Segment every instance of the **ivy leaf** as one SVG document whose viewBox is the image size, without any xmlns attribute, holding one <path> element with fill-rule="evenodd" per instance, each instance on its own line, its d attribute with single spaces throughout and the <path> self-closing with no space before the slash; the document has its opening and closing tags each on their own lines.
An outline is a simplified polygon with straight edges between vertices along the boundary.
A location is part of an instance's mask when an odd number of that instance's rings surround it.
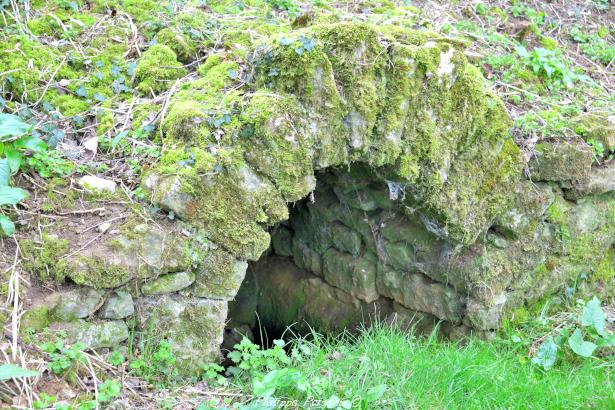
<svg viewBox="0 0 615 410">
<path fill-rule="evenodd" d="M 87 90 L 85 86 L 83 85 L 81 85 L 81 86 L 77 88 L 75 92 L 77 96 L 82 97 L 87 97 Z"/>
<path fill-rule="evenodd" d="M 1 231 L 7 236 L 12 236 L 15 231 L 15 226 L 11 219 L 5 215 L 1 214 L 0 215 L 0 231 Z"/>
<path fill-rule="evenodd" d="M 12 378 L 31 377 L 38 376 L 39 374 L 38 372 L 25 369 L 22 368 L 13 364 L 4 364 L 0 366 L 0 381 L 7 380 Z"/>
<path fill-rule="evenodd" d="M 15 115 L 10 114 L 0 113 L 0 141 L 4 141 L 9 139 L 12 137 L 19 137 L 29 132 L 32 127 L 28 124 L 24 122 L 21 118 Z"/>
<path fill-rule="evenodd" d="M 583 337 L 580 329 L 577 328 L 568 340 L 568 344 L 575 353 L 583 357 L 590 357 L 594 351 L 598 347 L 594 343 L 583 340 Z"/>
<path fill-rule="evenodd" d="M 555 363 L 557 356 L 558 347 L 554 340 L 552 336 L 549 336 L 540 346 L 536 355 L 532 360 L 532 363 L 542 366 L 547 371 L 551 369 Z"/>
<path fill-rule="evenodd" d="M 14 205 L 25 199 L 28 195 L 27 191 L 20 188 L 5 186 L 0 186 L 0 206 L 5 205 Z"/>
<path fill-rule="evenodd" d="M 606 336 L 606 332 L 605 328 L 606 322 L 606 316 L 601 307 L 599 300 L 594 296 L 586 305 L 582 313 L 581 320 L 581 324 L 584 326 L 592 326 L 597 331 L 599 335 Z"/>
</svg>

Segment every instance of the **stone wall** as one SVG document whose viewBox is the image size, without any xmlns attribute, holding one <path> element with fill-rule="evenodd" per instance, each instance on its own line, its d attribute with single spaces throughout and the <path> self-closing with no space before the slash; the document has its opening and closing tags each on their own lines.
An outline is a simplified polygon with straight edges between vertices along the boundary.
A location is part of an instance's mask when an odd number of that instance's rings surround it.
<svg viewBox="0 0 615 410">
<path fill-rule="evenodd" d="M 297 323 L 296 327 L 305 328 L 306 323 L 323 330 L 339 330 L 355 325 L 377 312 L 384 318 L 398 317 L 403 323 L 410 318 L 422 320 L 422 329 L 430 330 L 435 322 L 442 321 L 441 327 L 446 333 L 460 336 L 472 332 L 485 336 L 498 328 L 505 313 L 560 290 L 581 274 L 599 270 L 589 255 L 596 255 L 607 267 L 612 261 L 612 245 L 615 240 L 612 195 L 591 195 L 573 204 L 562 197 L 576 197 L 580 191 L 606 183 L 605 174 L 614 175 L 612 165 L 589 170 L 586 179 L 572 190 L 564 189 L 557 183 L 518 181 L 516 205 L 499 218 L 472 247 L 466 248 L 451 243 L 418 209 L 407 206 L 403 200 L 407 187 L 396 187 L 361 165 L 342 170 L 337 169 L 319 174 L 317 187 L 310 199 L 295 205 L 288 221 L 274 228 L 272 236 L 272 254 L 250 269 L 257 283 L 259 320 L 268 326 Z M 593 248 L 573 249 L 589 239 Z M 597 284 L 611 290 L 613 282 Z M 568 238 L 561 237 L 564 230 Z M 553 178 L 562 178 L 554 173 Z"/>
<path fill-rule="evenodd" d="M 168 339 L 184 374 L 198 373 L 200 365 L 217 359 L 228 309 L 242 282 L 249 261 L 257 261 L 269 247 L 273 228 L 275 253 L 291 257 L 303 276 L 280 273 L 280 284 L 259 273 L 254 281 L 262 296 L 256 303 L 284 320 L 307 319 L 327 325 L 348 325 L 373 307 L 445 321 L 451 332 L 473 328 L 482 332 L 497 329 L 503 310 L 530 303 L 584 273 L 594 290 L 612 296 L 615 213 L 613 194 L 613 162 L 597 166 L 585 141 L 542 141 L 537 147 L 524 175 L 520 151 L 508 132 L 511 124 L 498 97 L 486 86 L 478 69 L 467 62 L 462 43 L 431 33 L 353 23 L 320 24 L 266 39 L 246 56 L 247 82 L 238 88 L 232 85 L 224 55 L 211 55 L 201 67 L 195 80 L 180 85 L 170 100 L 162 126 L 164 145 L 160 161 L 143 176 L 143 186 L 160 213 L 155 214 L 135 203 L 121 211 L 122 226 L 101 232 L 59 228 L 21 246 L 32 262 L 23 266 L 43 278 L 54 277 L 63 284 L 50 300 L 39 300 L 21 322 L 69 328 L 75 340 L 85 340 L 92 347 L 115 345 L 128 337 L 128 322 L 155 340 Z"/>
</svg>

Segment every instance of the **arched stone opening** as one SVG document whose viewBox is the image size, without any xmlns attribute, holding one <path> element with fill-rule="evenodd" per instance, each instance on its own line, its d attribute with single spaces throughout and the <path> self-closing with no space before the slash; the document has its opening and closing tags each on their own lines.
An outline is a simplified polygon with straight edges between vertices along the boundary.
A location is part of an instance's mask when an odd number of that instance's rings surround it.
<svg viewBox="0 0 615 410">
<path fill-rule="evenodd" d="M 169 103 L 162 126 L 165 144 L 161 159 L 143 178 L 151 200 L 170 217 L 152 221 L 135 214 L 114 236 L 62 261 L 67 277 L 93 295 L 93 307 L 128 293 L 138 327 L 170 341 L 182 374 L 199 372 L 202 365 L 217 359 L 228 315 L 228 304 L 235 300 L 249 264 L 265 257 L 256 268 L 258 292 L 281 298 L 268 306 L 272 323 L 283 325 L 302 319 L 338 328 L 369 315 L 377 307 L 382 313 L 444 321 L 448 333 L 488 332 L 498 327 L 503 311 L 513 309 L 555 290 L 581 270 L 604 264 L 604 277 L 611 278 L 614 217 L 611 181 L 590 183 L 591 151 L 583 146 L 544 143 L 539 159 L 529 165 L 538 184 L 525 180 L 519 150 L 508 133 L 510 122 L 499 99 L 487 88 L 479 71 L 465 60 L 462 43 L 433 34 L 360 24 L 338 23 L 310 27 L 273 38 L 251 53 L 247 65 L 250 81 L 234 88 L 229 81 L 227 55 L 211 55 L 201 68 L 197 79 L 181 86 Z M 73 332 L 78 339 L 115 325 L 127 337 L 126 316 L 104 316 L 104 306 L 92 323 Z M 276 271 L 281 282 L 267 288 L 267 276 L 257 272 L 279 258 L 294 272 Z M 275 257 L 266 254 L 272 241 Z M 266 297 L 258 299 L 263 313 Z"/>
</svg>

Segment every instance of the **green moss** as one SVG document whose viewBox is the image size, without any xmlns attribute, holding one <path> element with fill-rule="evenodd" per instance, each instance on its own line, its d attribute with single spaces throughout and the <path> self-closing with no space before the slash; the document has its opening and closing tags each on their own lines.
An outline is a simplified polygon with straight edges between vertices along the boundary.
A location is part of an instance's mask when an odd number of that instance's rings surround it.
<svg viewBox="0 0 615 410">
<path fill-rule="evenodd" d="M 304 197 L 314 189 L 315 183 L 313 165 L 313 148 L 314 142 L 311 135 L 305 129 L 305 113 L 295 98 L 291 96 L 273 96 L 268 93 L 257 93 L 251 99 L 244 112 L 246 119 L 245 134 L 251 134 L 242 139 L 246 160 L 255 167 L 257 171 L 271 180 L 282 194 L 287 202 L 295 201 Z"/>
<path fill-rule="evenodd" d="M 56 90 L 51 90 L 46 94 L 45 99 L 48 100 L 51 105 L 59 110 L 64 116 L 69 117 L 86 113 L 90 109 L 90 105 L 85 101 L 70 94 L 58 94 Z"/>
<path fill-rule="evenodd" d="M 156 39 L 158 43 L 168 46 L 176 55 L 178 60 L 185 63 L 190 61 L 196 58 L 197 51 L 195 42 L 180 32 L 167 28 L 160 31 L 156 34 Z"/>
<path fill-rule="evenodd" d="M 97 120 L 98 122 L 96 126 L 96 132 L 98 136 L 102 136 L 108 133 L 115 125 L 115 117 L 111 111 L 103 108 L 98 111 L 97 116 Z"/>
<path fill-rule="evenodd" d="M 69 252 L 69 244 L 67 240 L 58 238 L 57 236 L 43 233 L 39 242 L 30 239 L 22 240 L 20 243 L 21 253 L 24 258 L 22 262 L 23 267 L 26 271 L 37 274 L 39 279 L 45 282 L 53 280 L 58 283 L 63 282 L 70 270 L 68 263 L 61 258 Z"/>
<path fill-rule="evenodd" d="M 593 140 L 602 144 L 606 152 L 615 151 L 615 125 L 610 121 L 608 112 L 599 111 L 587 113 L 574 119 L 573 124 L 573 130 L 584 138 L 588 142 Z"/>
<path fill-rule="evenodd" d="M 81 285 L 90 286 L 96 288 L 114 288 L 126 284 L 133 276 L 127 267 L 119 265 L 113 265 L 100 258 L 96 257 L 77 256 L 74 263 L 79 267 L 74 267 L 69 271 L 68 275 L 76 284 Z"/>
<path fill-rule="evenodd" d="M 20 328 L 23 330 L 28 330 L 30 329 L 39 332 L 48 326 L 50 322 L 49 309 L 47 305 L 41 305 L 41 306 L 27 310 L 21 317 L 20 322 Z"/>
<path fill-rule="evenodd" d="M 133 129 L 137 130 L 142 128 L 146 125 L 150 125 L 155 117 L 161 110 L 161 106 L 156 104 L 150 103 L 137 104 L 132 114 L 131 123 Z"/>
<path fill-rule="evenodd" d="M 562 225 L 568 223 L 568 213 L 571 207 L 564 198 L 559 195 L 556 195 L 552 204 L 548 208 L 546 212 L 546 220 L 549 222 Z"/>
<path fill-rule="evenodd" d="M 144 53 L 138 61 L 135 73 L 135 80 L 137 87 L 142 93 L 148 94 L 152 92 L 156 94 L 167 90 L 171 87 L 174 81 L 184 76 L 187 72 L 178 61 L 176 55 L 171 48 L 162 44 L 157 44 L 152 46 Z"/>
</svg>

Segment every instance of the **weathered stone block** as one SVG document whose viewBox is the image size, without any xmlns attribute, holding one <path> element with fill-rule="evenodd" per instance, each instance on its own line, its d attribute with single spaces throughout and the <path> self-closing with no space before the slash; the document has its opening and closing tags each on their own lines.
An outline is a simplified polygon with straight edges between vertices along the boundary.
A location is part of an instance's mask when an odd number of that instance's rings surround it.
<svg viewBox="0 0 615 410">
<path fill-rule="evenodd" d="M 130 293 L 118 290 L 110 295 L 100 310 L 98 314 L 102 319 L 114 319 L 114 320 L 127 318 L 134 313 L 134 304 L 133 299 Z"/>
<path fill-rule="evenodd" d="M 176 366 L 182 375 L 200 375 L 205 364 L 217 361 L 219 357 L 219 347 L 222 342 L 224 326 L 227 318 L 227 301 L 193 298 L 174 294 L 148 297 L 139 299 L 138 320 L 138 326 L 140 330 L 156 336 L 157 341 L 165 337 L 170 343 L 171 349 L 177 359 Z"/>
<path fill-rule="evenodd" d="M 593 159 L 593 151 L 591 147 L 583 142 L 571 141 L 573 142 L 561 141 L 543 142 L 536 144 L 533 155 L 529 162 L 531 179 L 535 181 L 573 181 L 582 180 L 588 177 Z"/>
<path fill-rule="evenodd" d="M 129 333 L 128 328 L 125 322 L 120 320 L 112 321 L 90 322 L 81 321 L 58 325 L 58 329 L 66 330 L 69 341 L 73 343 L 80 342 L 85 344 L 86 348 L 95 349 L 116 347 L 129 338 Z"/>
<path fill-rule="evenodd" d="M 551 188 L 545 184 L 535 184 L 530 181 L 520 181 L 514 186 L 515 197 L 511 208 L 507 209 L 495 222 L 495 228 L 500 232 L 509 238 L 517 239 L 526 234 L 531 234 L 530 231 L 535 224 L 531 223 L 544 214 L 548 208 L 554 201 L 554 194 Z"/>
<path fill-rule="evenodd" d="M 376 289 L 376 266 L 375 262 L 363 258 L 359 258 L 347 253 L 340 252 L 334 249 L 329 249 L 323 256 L 323 275 L 327 283 L 345 291 L 362 300 L 369 302 L 375 301 L 379 297 Z"/>
<path fill-rule="evenodd" d="M 199 297 L 206 297 L 211 299 L 232 300 L 237 293 L 244 277 L 248 266 L 247 262 L 238 260 L 231 254 L 219 248 L 211 250 L 200 265 L 196 273 L 196 280 L 191 288 L 192 294 Z"/>
<path fill-rule="evenodd" d="M 50 313 L 52 318 L 57 321 L 68 321 L 85 318 L 93 314 L 102 304 L 105 292 L 102 290 L 84 287 L 71 290 L 61 293 L 57 297 L 57 301 Z"/>
<path fill-rule="evenodd" d="M 323 272 L 322 267 L 322 259 L 321 255 L 312 249 L 306 244 L 294 236 L 292 241 L 293 259 L 296 265 L 303 269 L 305 269 L 318 276 L 322 276 Z"/>
<path fill-rule="evenodd" d="M 466 296 L 458 293 L 451 287 L 431 280 L 423 274 L 398 272 L 381 263 L 378 267 L 377 285 L 379 293 L 393 299 L 408 309 L 431 314 L 441 319 L 460 324 L 464 311 Z"/>
<path fill-rule="evenodd" d="M 187 272 L 183 272 L 173 273 L 162 275 L 150 282 L 147 282 L 141 285 L 141 292 L 145 295 L 157 295 L 176 292 L 189 286 L 195 281 L 195 274 L 192 272 Z"/>
<path fill-rule="evenodd" d="M 565 197 L 571 200 L 576 200 L 584 196 L 604 194 L 615 191 L 615 161 L 611 161 L 603 165 L 592 167 L 588 177 L 584 180 L 578 181 L 573 181 L 570 185 L 566 186 Z"/>
<path fill-rule="evenodd" d="M 273 249 L 275 254 L 282 256 L 292 256 L 292 243 L 293 231 L 290 229 L 283 226 L 277 226 L 272 234 L 272 243 Z"/>
<path fill-rule="evenodd" d="M 328 228 L 333 245 L 340 251 L 349 253 L 357 257 L 361 249 L 361 235 L 340 223 L 332 223 Z"/>
</svg>

